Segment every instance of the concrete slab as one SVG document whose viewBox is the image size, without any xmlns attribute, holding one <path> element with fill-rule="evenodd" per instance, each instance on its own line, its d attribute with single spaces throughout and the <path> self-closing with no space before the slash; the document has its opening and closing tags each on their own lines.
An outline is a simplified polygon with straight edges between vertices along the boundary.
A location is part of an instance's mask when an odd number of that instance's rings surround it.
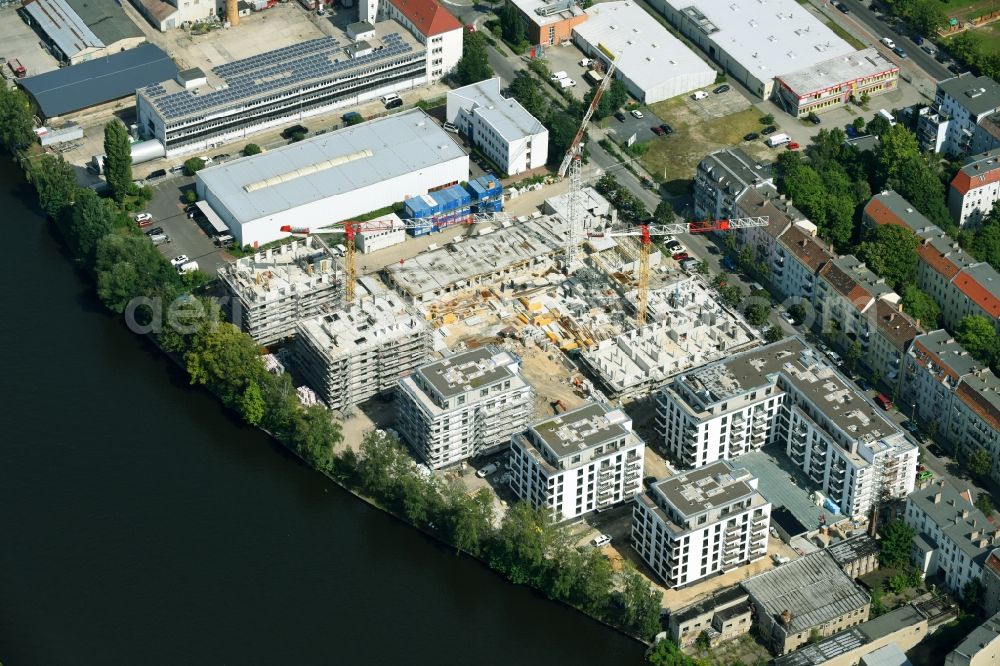
<svg viewBox="0 0 1000 666">
<path fill-rule="evenodd" d="M 35 75 L 58 69 L 58 62 L 44 47 L 38 34 L 22 20 L 17 11 L 21 3 L 0 10 L 0 41 L 3 45 L 3 55 L 7 60 L 19 59 L 27 70 L 29 76 Z"/>
</svg>

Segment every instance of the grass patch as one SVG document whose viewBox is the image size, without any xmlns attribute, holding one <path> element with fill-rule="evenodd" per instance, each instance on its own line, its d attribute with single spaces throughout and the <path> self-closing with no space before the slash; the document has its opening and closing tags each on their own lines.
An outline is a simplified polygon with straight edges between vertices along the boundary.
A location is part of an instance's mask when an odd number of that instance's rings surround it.
<svg viewBox="0 0 1000 666">
<path fill-rule="evenodd" d="M 826 24 L 835 34 L 848 43 L 857 50 L 861 50 L 867 48 L 865 44 L 848 33 L 845 29 L 835 22 L 827 21 Z"/>
<path fill-rule="evenodd" d="M 724 117 L 705 119 L 699 117 L 689 110 L 682 96 L 649 107 L 675 129 L 672 135 L 657 138 L 643 143 L 649 147 L 641 158 L 641 163 L 654 179 L 663 183 L 671 194 L 682 194 L 688 192 L 698 164 L 708 153 L 723 147 L 738 146 L 758 158 L 768 151 L 762 143 L 756 141 L 756 146 L 743 142 L 742 137 L 748 133 L 760 131 L 760 111 L 752 107 Z"/>
</svg>

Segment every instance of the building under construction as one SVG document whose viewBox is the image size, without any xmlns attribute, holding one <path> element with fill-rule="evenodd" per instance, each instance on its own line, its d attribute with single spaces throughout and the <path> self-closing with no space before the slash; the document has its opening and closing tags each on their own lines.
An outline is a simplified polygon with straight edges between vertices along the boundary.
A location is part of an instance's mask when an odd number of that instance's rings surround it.
<svg viewBox="0 0 1000 666">
<path fill-rule="evenodd" d="M 308 383 L 331 409 L 344 409 L 395 387 L 398 380 L 409 375 L 428 360 L 431 344 L 431 333 L 426 321 L 412 314 L 399 296 L 385 290 L 375 279 L 363 278 L 359 281 L 355 304 L 301 321 L 296 330 L 294 353 L 297 368 Z"/>
<path fill-rule="evenodd" d="M 297 321 L 332 311 L 341 302 L 342 282 L 338 275 L 333 253 L 319 237 L 308 237 L 239 259 L 232 264 L 220 268 L 218 274 L 229 295 L 228 301 L 224 306 L 232 322 L 238 325 L 260 345 L 274 344 L 293 336 Z"/>
</svg>

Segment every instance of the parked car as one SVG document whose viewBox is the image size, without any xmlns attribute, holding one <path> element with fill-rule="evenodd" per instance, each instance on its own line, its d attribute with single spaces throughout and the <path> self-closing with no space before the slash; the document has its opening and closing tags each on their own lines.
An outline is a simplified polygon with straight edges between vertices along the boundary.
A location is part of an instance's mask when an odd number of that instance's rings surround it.
<svg viewBox="0 0 1000 666">
<path fill-rule="evenodd" d="M 658 136 L 663 136 L 665 133 L 659 126 L 655 125 L 650 127 L 651 131 Z"/>
<path fill-rule="evenodd" d="M 788 145 L 785 147 L 789 150 L 796 150 L 800 149 L 800 145 L 796 142 L 793 141 L 786 144 Z"/>
<path fill-rule="evenodd" d="M 163 169 L 159 169 L 151 172 L 147 177 L 147 181 L 157 180 L 161 178 L 166 177 L 167 171 Z"/>
<path fill-rule="evenodd" d="M 304 134 L 308 133 L 308 128 L 300 124 L 299 124 L 283 129 L 280 135 L 282 139 L 289 140 L 293 135 L 298 134 Z"/>
<path fill-rule="evenodd" d="M 395 93 L 390 93 L 379 98 L 382 104 L 387 106 L 391 102 L 397 99 L 400 99 L 399 95 Z"/>
<path fill-rule="evenodd" d="M 715 88 L 713 91 L 714 94 L 721 94 L 729 91 L 732 88 L 728 84 L 724 84 Z"/>
<path fill-rule="evenodd" d="M 943 450 L 935 444 L 932 444 L 926 447 L 927 452 L 934 456 L 938 458 L 946 458 L 947 456 Z"/>
<path fill-rule="evenodd" d="M 901 47 L 897 47 L 893 49 L 893 52 L 902 59 L 906 59 L 908 57 L 906 52 Z"/>
<path fill-rule="evenodd" d="M 590 67 L 590 65 L 594 62 L 592 59 L 588 58 L 585 57 L 580 60 L 578 64 L 582 67 Z"/>
<path fill-rule="evenodd" d="M 845 14 L 850 14 L 850 9 L 845 5 L 841 2 L 835 2 L 834 5 L 838 10 Z"/>
<path fill-rule="evenodd" d="M 786 311 L 783 311 L 780 316 L 784 320 L 790 325 L 794 326 L 797 324 L 791 314 Z"/>
<path fill-rule="evenodd" d="M 914 34 L 911 39 L 915 44 L 919 46 L 923 44 L 925 40 L 922 36 L 918 34 Z"/>
<path fill-rule="evenodd" d="M 892 49 L 896 48 L 895 42 L 891 38 L 887 37 L 883 37 L 880 41 L 885 47 Z"/>
<path fill-rule="evenodd" d="M 214 162 L 213 158 L 208 156 L 202 156 L 198 158 L 202 161 L 204 166 L 206 167 L 212 165 Z"/>
<path fill-rule="evenodd" d="M 891 400 L 883 394 L 879 393 L 874 399 L 877 405 L 887 412 L 893 407 Z"/>
<path fill-rule="evenodd" d="M 956 75 L 962 73 L 962 67 L 956 63 L 951 63 L 947 68 L 950 72 Z"/>
<path fill-rule="evenodd" d="M 453 123 L 449 122 L 445 122 L 442 126 L 444 130 L 453 133 L 458 133 L 458 129 Z"/>
<path fill-rule="evenodd" d="M 672 257 L 674 260 L 679 262 L 685 259 L 688 259 L 689 257 L 688 253 L 684 252 L 679 252 L 672 255 Z"/>
<path fill-rule="evenodd" d="M 134 220 L 141 226 L 149 226 L 152 222 L 153 218 L 152 215 L 147 212 L 142 212 L 134 215 Z"/>
<path fill-rule="evenodd" d="M 480 478 L 485 478 L 498 470 L 498 465 L 494 463 L 490 463 L 476 472 L 476 476 Z"/>
<path fill-rule="evenodd" d="M 919 432 L 919 426 L 913 419 L 909 419 L 903 423 L 902 422 L 902 427 L 906 430 L 911 433 L 915 433 Z"/>
<path fill-rule="evenodd" d="M 859 389 L 863 391 L 868 391 L 872 388 L 868 381 L 863 377 L 859 377 L 855 381 Z"/>
<path fill-rule="evenodd" d="M 678 252 L 685 251 L 681 243 L 674 239 L 671 239 L 664 244 L 672 252 Z"/>
<path fill-rule="evenodd" d="M 568 77 L 567 72 L 563 71 L 558 71 L 551 74 L 550 79 L 553 82 L 557 82 L 562 79 Z"/>
<path fill-rule="evenodd" d="M 611 543 L 613 538 L 606 534 L 602 534 L 594 538 L 591 542 L 593 546 L 599 548 L 607 545 Z"/>
<path fill-rule="evenodd" d="M 695 271 L 700 263 L 697 259 L 692 257 L 689 257 L 680 261 L 680 265 L 681 269 L 690 272 Z"/>
<path fill-rule="evenodd" d="M 390 110 L 402 107 L 404 103 L 402 99 L 397 97 L 396 99 L 392 100 L 385 104 L 385 109 Z"/>
<path fill-rule="evenodd" d="M 145 232 L 146 236 L 150 236 L 164 233 L 163 232 L 163 228 L 158 226 L 150 229 Z"/>
<path fill-rule="evenodd" d="M 925 43 L 919 48 L 929 55 L 935 55 L 935 50 L 933 45 L 929 43 Z"/>
<path fill-rule="evenodd" d="M 617 111 L 614 115 L 615 118 L 621 122 L 624 122 L 626 119 L 625 114 L 621 111 Z"/>
<path fill-rule="evenodd" d="M 633 117 L 637 119 L 643 119 L 644 117 L 643 113 L 639 110 L 638 109 L 634 109 L 630 111 L 630 112 Z"/>
<path fill-rule="evenodd" d="M 179 274 L 183 274 L 193 272 L 199 270 L 199 266 L 197 261 L 188 261 L 176 267 Z"/>
<path fill-rule="evenodd" d="M 691 95 L 692 99 L 697 100 L 702 100 L 708 97 L 708 93 L 701 91 L 696 91 Z"/>
<path fill-rule="evenodd" d="M 669 135 L 673 133 L 674 131 L 672 127 L 668 124 L 667 123 L 663 123 L 659 125 L 659 127 L 665 134 Z"/>
<path fill-rule="evenodd" d="M 754 141 L 760 138 L 760 134 L 755 132 L 751 132 L 743 136 L 743 141 Z"/>
<path fill-rule="evenodd" d="M 183 172 L 185 168 L 183 164 L 179 164 L 181 165 L 176 165 L 169 168 L 169 172 L 174 174 Z"/>
<path fill-rule="evenodd" d="M 777 131 L 777 127 L 773 125 L 767 125 L 761 132 L 762 135 L 767 136 L 772 134 Z"/>
<path fill-rule="evenodd" d="M 180 266 L 188 262 L 189 260 L 188 256 L 182 254 L 170 260 L 171 265 L 175 267 L 175 268 Z"/>
<path fill-rule="evenodd" d="M 807 115 L 807 119 L 813 124 L 818 126 L 821 122 L 821 119 L 818 114 L 812 112 Z"/>
</svg>

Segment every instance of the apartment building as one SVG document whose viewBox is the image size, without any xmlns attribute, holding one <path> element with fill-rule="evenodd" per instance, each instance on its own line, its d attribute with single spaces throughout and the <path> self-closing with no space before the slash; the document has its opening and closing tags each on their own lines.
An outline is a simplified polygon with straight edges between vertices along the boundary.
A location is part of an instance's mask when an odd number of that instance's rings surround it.
<svg viewBox="0 0 1000 666">
<path fill-rule="evenodd" d="M 1000 198 L 1000 151 L 993 150 L 969 158 L 965 165 L 957 172 L 950 185 L 948 195 L 948 206 L 952 217 L 960 227 L 981 225 L 992 210 L 995 204 Z"/>
<path fill-rule="evenodd" d="M 938 82 L 934 104 L 922 110 L 919 115 L 917 136 L 924 149 L 942 153 L 960 155 L 969 153 L 976 126 L 995 113 L 1000 106 L 1000 84 L 986 76 L 976 76 L 967 73 Z"/>
<path fill-rule="evenodd" d="M 983 593 L 981 605 L 987 615 L 993 615 L 1000 611 L 1000 548 L 994 548 L 990 553 L 984 563 L 983 568 L 983 576 L 981 580 L 983 584 Z"/>
<path fill-rule="evenodd" d="M 795 221 L 806 219 L 798 210 L 793 208 L 784 195 L 780 195 L 772 185 L 762 185 L 761 187 L 744 191 L 736 200 L 732 217 L 750 217 L 767 216 L 769 221 L 767 226 L 747 229 L 729 233 L 726 238 L 730 237 L 741 247 L 749 247 L 753 249 L 758 260 L 769 261 L 774 256 L 778 237 Z"/>
<path fill-rule="evenodd" d="M 524 430 L 531 418 L 534 392 L 519 372 L 520 359 L 516 355 L 487 345 L 420 366 L 409 376 L 399 381 L 398 400 L 398 428 L 401 435 L 431 469 L 438 469 L 507 447 L 513 434 Z"/>
<path fill-rule="evenodd" d="M 300 321 L 297 326 L 293 351 L 298 369 L 307 382 L 331 409 L 347 409 L 380 393 L 394 389 L 398 381 L 425 363 L 429 355 L 431 333 L 426 321 L 413 315 L 398 296 L 384 290 L 373 278 L 360 280 L 359 291 L 365 291 L 348 307 Z"/>
<path fill-rule="evenodd" d="M 263 347 L 293 337 L 298 321 L 318 315 L 339 305 L 342 297 L 342 280 L 337 271 L 334 255 L 326 244 L 317 236 L 311 236 L 242 258 L 218 269 L 218 275 L 228 297 L 222 305 L 231 322 L 238 326 Z"/>
<path fill-rule="evenodd" d="M 768 532 L 771 506 L 757 490 L 757 480 L 747 470 L 735 467 L 730 461 L 720 460 L 700 468 L 676 474 L 653 484 L 635 502 L 632 524 L 632 543 L 637 552 L 668 587 L 680 587 L 765 557 L 767 553 Z"/>
<path fill-rule="evenodd" d="M 792 224 L 778 237 L 771 263 L 771 288 L 783 298 L 796 302 L 807 301 L 811 306 L 816 296 L 817 275 L 835 257 L 817 236 L 817 228 L 810 222 L 803 220 Z"/>
<path fill-rule="evenodd" d="M 996 480 L 1000 480 L 1000 379 L 987 368 L 982 368 L 962 378 L 956 390 L 945 436 L 968 454 L 977 449 L 982 449 L 989 453 L 991 461 L 991 476 Z"/>
<path fill-rule="evenodd" d="M 839 568 L 835 561 L 825 551 L 817 551 L 784 565 L 749 578 L 741 586 L 749 593 L 751 602 L 755 606 L 757 626 L 766 644 L 776 655 L 782 655 L 808 643 L 814 630 L 822 637 L 830 636 L 864 622 L 868 619 L 871 601 L 869 596 Z"/>
<path fill-rule="evenodd" d="M 950 652 L 945 657 L 944 666 L 990 666 L 997 663 L 1000 658 L 1000 612 L 991 616 L 971 632 Z"/>
<path fill-rule="evenodd" d="M 946 330 L 940 329 L 917 336 L 905 358 L 904 374 L 899 402 L 907 411 L 926 423 L 936 423 L 942 435 L 949 431 L 949 423 L 956 390 L 963 377 L 984 369 Z"/>
<path fill-rule="evenodd" d="M 548 510 L 555 520 L 566 520 L 631 499 L 641 491 L 643 471 L 644 442 L 632 431 L 632 420 L 622 411 L 597 402 L 589 402 L 577 408 L 537 422 L 511 438 L 511 488 L 518 497 L 535 507 Z"/>
<path fill-rule="evenodd" d="M 903 497 L 913 489 L 918 452 L 898 428 L 819 355 L 798 338 L 788 338 L 679 376 L 657 394 L 656 426 L 667 452 L 684 467 L 699 467 L 721 459 L 729 459 L 771 443 L 780 444 L 792 462 L 810 477 L 836 510 L 853 517 L 866 516 L 873 504 L 889 497 Z"/>
<path fill-rule="evenodd" d="M 708 154 L 698 165 L 694 182 L 694 214 L 697 219 L 725 219 L 732 216 L 737 200 L 748 189 L 755 189 L 764 185 L 773 185 L 773 178 L 770 164 L 763 164 L 752 158 L 739 148 L 727 148 Z"/>
<path fill-rule="evenodd" d="M 501 81 L 499 76 L 447 92 L 446 118 L 508 176 L 545 166 L 548 156 L 548 130 L 515 99 L 504 97 L 501 93 Z"/>
<path fill-rule="evenodd" d="M 971 492 L 967 489 L 961 491 L 943 478 L 932 484 L 910 493 L 906 501 L 904 521 L 917 532 L 911 551 L 913 563 L 926 576 L 939 576 L 948 590 L 961 596 L 967 583 L 981 580 L 985 563 L 994 546 L 998 530 L 973 503 Z"/>
</svg>

